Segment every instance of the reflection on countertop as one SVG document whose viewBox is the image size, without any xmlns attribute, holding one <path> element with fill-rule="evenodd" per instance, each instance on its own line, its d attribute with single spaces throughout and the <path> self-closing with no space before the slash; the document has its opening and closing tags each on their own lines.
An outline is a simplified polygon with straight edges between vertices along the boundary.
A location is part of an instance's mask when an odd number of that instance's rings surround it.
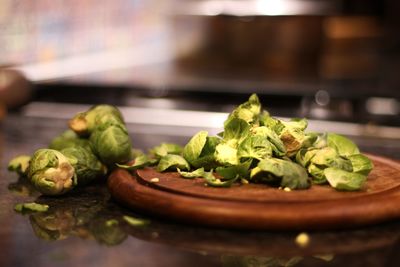
<svg viewBox="0 0 400 267">
<path fill-rule="evenodd" d="M 0 208 L 0 246 L 3 250 L 3 255 L 0 259 L 0 266 L 111 266 L 236 266 L 397 266 L 400 260 L 398 257 L 400 225 L 398 221 L 361 228 L 340 231 L 308 232 L 310 239 L 309 247 L 300 247 L 294 242 L 298 232 L 244 231 L 208 228 L 180 224 L 138 214 L 121 206 L 111 198 L 104 184 L 95 184 L 60 198 L 50 197 L 42 197 L 14 174 L 7 172 L 6 167 L 9 160 L 19 154 L 31 153 L 37 148 L 46 146 L 51 138 L 65 129 L 66 120 L 62 118 L 48 118 L 10 114 L 0 125 Z M 187 142 L 188 137 L 199 129 L 194 127 L 174 127 L 170 125 L 152 125 L 129 123 L 128 127 L 135 146 L 141 149 L 146 149 L 164 141 L 182 144 Z M 355 139 L 357 143 L 371 152 L 399 158 L 399 147 L 377 142 L 358 142 L 363 139 Z M 30 201 L 47 204 L 51 207 L 47 212 L 21 215 L 13 211 L 14 204 Z M 129 225 L 123 218 L 124 215 L 149 219 L 151 223 L 142 227 Z"/>
</svg>

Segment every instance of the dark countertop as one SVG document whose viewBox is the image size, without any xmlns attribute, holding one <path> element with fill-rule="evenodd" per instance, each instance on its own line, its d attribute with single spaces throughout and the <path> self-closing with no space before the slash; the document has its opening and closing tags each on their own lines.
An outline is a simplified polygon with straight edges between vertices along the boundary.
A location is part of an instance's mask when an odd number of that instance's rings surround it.
<svg viewBox="0 0 400 267">
<path fill-rule="evenodd" d="M 152 218 L 149 225 L 142 227 L 130 226 L 121 219 L 123 215 L 143 217 L 119 205 L 110 198 L 104 184 L 100 183 L 74 192 L 64 197 L 41 197 L 6 169 L 8 161 L 16 155 L 32 153 L 35 149 L 46 146 L 51 139 L 66 128 L 66 119 L 42 118 L 11 113 L 0 125 L 0 207 L 0 245 L 2 252 L 0 259 L 0 266 L 140 266 L 144 267 L 159 266 L 292 266 L 360 266 L 399 266 L 400 236 L 400 222 L 396 221 L 383 224 L 348 230 L 317 232 L 308 232 L 311 241 L 308 247 L 302 248 L 296 245 L 295 239 L 299 232 L 262 232 L 213 229 L 179 224 Z M 163 141 L 184 144 L 190 135 L 199 129 L 172 129 L 168 126 L 142 125 L 132 123 L 128 126 L 135 148 L 147 149 Z M 365 138 L 355 139 L 363 150 L 399 159 L 399 141 L 374 142 Z M 50 204 L 49 212 L 23 215 L 14 212 L 13 207 L 17 202 L 34 201 Z M 111 219 L 116 219 L 119 223 L 107 228 L 106 222 Z"/>
</svg>

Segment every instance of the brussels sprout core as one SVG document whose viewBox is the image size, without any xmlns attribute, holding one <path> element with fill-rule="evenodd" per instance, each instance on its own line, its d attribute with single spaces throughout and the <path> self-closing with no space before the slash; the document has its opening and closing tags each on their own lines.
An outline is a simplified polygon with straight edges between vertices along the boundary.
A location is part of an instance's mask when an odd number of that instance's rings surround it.
<svg viewBox="0 0 400 267">
<path fill-rule="evenodd" d="M 72 189 L 76 184 L 76 180 L 75 169 L 64 155 L 56 150 L 48 149 L 40 149 L 35 152 L 32 158 L 28 173 L 29 178 L 37 190 L 46 195 L 60 195 Z"/>
</svg>

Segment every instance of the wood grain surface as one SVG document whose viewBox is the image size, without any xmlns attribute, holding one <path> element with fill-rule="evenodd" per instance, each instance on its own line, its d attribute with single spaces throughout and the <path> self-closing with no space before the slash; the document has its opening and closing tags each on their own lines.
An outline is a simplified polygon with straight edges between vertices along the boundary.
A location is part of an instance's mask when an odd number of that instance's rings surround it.
<svg viewBox="0 0 400 267">
<path fill-rule="evenodd" d="M 205 186 L 203 178 L 185 179 L 175 172 L 158 173 L 152 168 L 139 169 L 134 176 L 124 169 L 116 169 L 110 176 L 108 180 L 108 187 L 113 197 L 120 202 L 133 209 L 168 219 L 194 224 L 231 228 L 256 229 L 305 230 L 349 228 L 392 220 L 400 219 L 400 163 L 383 157 L 367 155 L 373 160 L 375 167 L 368 177 L 366 185 L 361 191 L 353 192 L 345 192 L 337 191 L 329 186 L 313 185 L 309 190 L 295 190 L 288 192 L 262 184 L 238 184 L 228 188 L 216 188 Z M 159 178 L 159 182 L 155 183 L 150 182 L 152 178 Z"/>
</svg>

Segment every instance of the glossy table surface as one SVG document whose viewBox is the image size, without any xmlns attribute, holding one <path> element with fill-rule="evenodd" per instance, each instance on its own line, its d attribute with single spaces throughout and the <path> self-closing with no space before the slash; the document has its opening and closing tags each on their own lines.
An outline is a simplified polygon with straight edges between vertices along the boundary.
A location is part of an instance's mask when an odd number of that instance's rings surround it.
<svg viewBox="0 0 400 267">
<path fill-rule="evenodd" d="M 30 154 L 36 149 L 47 146 L 51 138 L 66 129 L 66 119 L 28 117 L 20 114 L 9 114 L 0 124 L 0 158 L 1 162 L 0 175 L 0 247 L 2 251 L 0 259 L 0 266 L 139 266 L 143 267 L 160 266 L 299 266 L 400 266 L 400 220 L 367 227 L 337 231 L 306 232 L 310 238 L 309 246 L 301 247 L 294 241 L 300 232 L 243 231 L 207 228 L 180 224 L 158 218 L 151 218 L 122 207 L 111 198 L 103 182 L 76 191 L 63 197 L 42 197 L 14 174 L 7 171 L 6 167 L 9 160 L 15 156 L 22 154 Z M 186 143 L 190 135 L 199 130 L 192 128 L 186 131 L 165 126 L 128 124 L 128 128 L 135 148 L 147 149 L 162 142 Z M 364 151 L 399 159 L 398 141 L 393 145 L 360 139 L 356 141 Z M 50 208 L 47 212 L 21 215 L 13 211 L 15 203 L 32 201 L 49 204 Z M 124 215 L 149 219 L 150 223 L 144 226 L 131 226 L 122 219 Z M 111 224 L 107 224 L 111 220 L 117 220 Z"/>
</svg>

